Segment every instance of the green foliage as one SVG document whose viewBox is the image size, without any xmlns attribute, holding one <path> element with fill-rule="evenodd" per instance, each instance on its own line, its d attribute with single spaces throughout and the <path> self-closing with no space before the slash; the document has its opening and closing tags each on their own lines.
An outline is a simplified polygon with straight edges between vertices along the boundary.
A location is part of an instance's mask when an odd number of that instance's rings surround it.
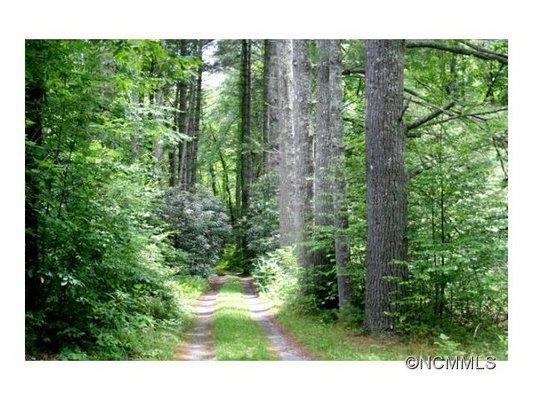
<svg viewBox="0 0 533 400">
<path fill-rule="evenodd" d="M 465 355 L 464 351 L 459 350 L 461 346 L 459 343 L 452 340 L 448 336 L 444 334 L 440 334 L 438 340 L 433 343 L 437 346 L 439 354 L 445 356 L 458 356 Z"/>
<path fill-rule="evenodd" d="M 294 253 L 294 248 L 289 247 L 278 249 L 259 258 L 255 264 L 252 274 L 259 290 L 266 293 L 270 296 L 283 302 L 295 297 L 299 291 L 299 275 L 300 273 Z"/>
<path fill-rule="evenodd" d="M 28 357 L 56 357 L 68 359 L 86 359 L 170 358 L 176 335 L 183 328 L 185 319 L 179 297 L 172 287 L 174 268 L 186 261 L 186 254 L 171 251 L 164 234 L 167 228 L 159 216 L 163 203 L 156 173 L 159 161 L 151 155 L 155 142 L 169 143 L 165 118 L 171 113 L 167 108 L 144 105 L 144 96 L 181 76 L 187 75 L 196 62 L 178 58 L 156 41 L 51 41 L 27 41 L 26 79 L 28 108 L 26 127 L 40 127 L 41 137 L 27 136 L 27 209 L 34 213 L 37 223 L 27 225 L 27 243 L 37 249 L 36 257 L 30 258 L 26 266 L 26 348 Z M 32 98 L 36 87 L 43 89 L 44 98 Z"/>
<path fill-rule="evenodd" d="M 185 270 L 187 273 L 208 276 L 211 272 L 214 265 L 218 262 L 231 229 L 225 208 L 218 199 L 202 188 L 198 188 L 194 193 L 172 189 L 167 193 L 164 214 L 165 219 L 173 230 L 172 238 L 174 247 L 187 253 L 188 257 Z"/>
<path fill-rule="evenodd" d="M 278 210 L 277 185 L 279 177 L 273 172 L 262 176 L 252 185 L 250 211 L 249 210 L 250 227 L 247 233 L 247 238 L 249 245 L 251 259 L 264 255 L 275 250 L 279 244 L 279 231 Z"/>
<path fill-rule="evenodd" d="M 477 329 L 477 339 L 496 346 L 496 332 L 506 332 L 507 308 L 507 120 L 505 109 L 507 102 L 507 67 L 497 63 L 429 49 L 408 49 L 406 55 L 405 96 L 409 101 L 403 120 L 410 122 L 449 102 L 452 97 L 457 103 L 450 111 L 412 132 L 420 136 L 407 139 L 406 162 L 410 178 L 408 190 L 408 229 L 407 234 L 409 279 L 403 286 L 397 305 L 398 333 L 434 337 L 444 332 L 458 342 L 467 343 Z M 364 303 L 364 284 L 366 220 L 366 180 L 364 122 L 364 81 L 355 75 L 345 79 L 345 126 L 349 191 L 349 207 L 355 307 L 362 310 Z M 362 65 L 353 61 L 362 55 L 359 41 L 346 41 L 346 67 L 356 69 Z M 506 52 L 507 41 L 465 41 L 470 44 Z M 457 46 L 460 41 L 450 41 Z"/>
</svg>

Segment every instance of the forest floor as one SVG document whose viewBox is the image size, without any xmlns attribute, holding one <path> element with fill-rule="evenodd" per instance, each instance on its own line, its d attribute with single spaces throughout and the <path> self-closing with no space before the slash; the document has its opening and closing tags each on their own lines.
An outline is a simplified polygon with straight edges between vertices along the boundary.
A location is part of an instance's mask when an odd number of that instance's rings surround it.
<svg viewBox="0 0 533 400">
<path fill-rule="evenodd" d="M 184 340 L 177 353 L 177 360 L 309 360 L 316 359 L 311 353 L 301 346 L 292 334 L 282 327 L 272 313 L 272 305 L 259 297 L 251 277 L 225 275 L 212 278 L 207 292 L 199 297 L 194 308 L 195 319 L 189 331 L 184 334 Z"/>
</svg>

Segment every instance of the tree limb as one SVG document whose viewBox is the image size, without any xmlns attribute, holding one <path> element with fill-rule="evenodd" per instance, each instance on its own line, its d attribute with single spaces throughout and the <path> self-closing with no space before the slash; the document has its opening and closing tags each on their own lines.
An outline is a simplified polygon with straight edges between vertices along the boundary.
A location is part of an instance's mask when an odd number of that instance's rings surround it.
<svg viewBox="0 0 533 400">
<path fill-rule="evenodd" d="M 461 118 L 466 118 L 470 117 L 478 119 L 482 121 L 486 121 L 487 119 L 482 117 L 482 116 L 496 113 L 504 111 L 508 110 L 507 109 L 507 107 L 503 107 L 494 110 L 482 111 L 474 113 L 458 114 L 449 116 L 449 117 L 442 120 L 430 123 L 428 126 L 433 125 L 440 124 Z"/>
<path fill-rule="evenodd" d="M 365 69 L 363 68 L 357 68 L 351 69 L 347 68 L 349 69 L 345 69 L 342 71 L 342 75 L 345 76 L 364 75 L 365 71 Z"/>
<path fill-rule="evenodd" d="M 482 59 L 492 61 L 497 61 L 503 64 L 508 64 L 508 59 L 507 55 L 503 54 L 484 51 L 457 45 L 451 45 L 444 43 L 436 41 L 428 40 L 417 40 L 415 41 L 409 41 L 405 44 L 407 48 L 430 48 L 454 53 L 463 55 L 467 55 L 476 57 Z"/>
<path fill-rule="evenodd" d="M 440 108 L 435 110 L 427 115 L 416 120 L 406 125 L 406 130 L 409 131 L 415 129 L 437 117 L 441 114 L 455 105 L 455 101 L 453 100 L 447 104 Z M 420 135 L 418 135 L 407 134 L 408 137 L 416 137 Z"/>
<path fill-rule="evenodd" d="M 479 46 L 473 43 L 471 43 L 467 41 L 461 41 L 461 43 L 478 51 L 485 53 L 490 54 L 494 56 L 503 57 L 507 58 L 507 55 L 495 52 L 485 48 L 481 46 Z"/>
</svg>

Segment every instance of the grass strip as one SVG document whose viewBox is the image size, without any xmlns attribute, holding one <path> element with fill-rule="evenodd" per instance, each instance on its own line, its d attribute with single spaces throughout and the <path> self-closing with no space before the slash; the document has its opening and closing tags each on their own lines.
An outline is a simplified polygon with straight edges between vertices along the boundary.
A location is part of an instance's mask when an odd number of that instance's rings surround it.
<svg viewBox="0 0 533 400">
<path fill-rule="evenodd" d="M 222 287 L 217 300 L 217 310 L 214 317 L 214 332 L 215 352 L 217 360 L 274 360 L 275 358 L 269 346 L 269 343 L 260 326 L 252 319 L 246 299 L 242 295 L 242 283 L 235 277 L 230 277 L 226 283 Z"/>
</svg>

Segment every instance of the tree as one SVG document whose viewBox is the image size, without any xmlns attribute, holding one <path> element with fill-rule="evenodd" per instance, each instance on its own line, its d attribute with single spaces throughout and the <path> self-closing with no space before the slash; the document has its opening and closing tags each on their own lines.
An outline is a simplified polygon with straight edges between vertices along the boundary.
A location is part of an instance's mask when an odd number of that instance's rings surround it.
<svg viewBox="0 0 533 400">
<path fill-rule="evenodd" d="M 181 76 L 177 83 L 176 103 L 174 107 L 177 107 L 175 113 L 177 132 L 183 135 L 186 131 L 187 113 L 186 115 L 187 105 L 187 94 L 188 90 L 186 81 Z M 174 167 L 175 163 L 172 164 L 170 169 L 171 173 L 171 183 L 180 185 L 184 184 L 183 183 L 184 166 L 186 150 L 186 141 L 181 140 L 178 147 L 178 154 L 172 157 L 177 157 L 178 168 Z M 179 55 L 184 57 L 188 56 L 187 41 L 183 39 L 179 41 Z M 172 175 L 176 173 L 177 177 Z"/>
<path fill-rule="evenodd" d="M 240 148 L 240 156 L 238 166 L 237 186 L 238 192 L 238 199 L 237 203 L 239 211 L 240 223 L 238 243 L 241 263 L 242 261 L 245 270 L 249 270 L 248 259 L 248 245 L 247 241 L 248 217 L 250 197 L 250 188 L 252 176 L 251 155 L 250 105 L 251 105 L 251 40 L 242 40 L 241 82 L 241 93 L 240 138 L 239 142 Z"/>
<path fill-rule="evenodd" d="M 393 329 L 395 324 L 393 314 L 396 310 L 394 303 L 400 289 L 399 281 L 406 279 L 406 268 L 404 264 L 406 256 L 407 175 L 405 168 L 405 127 L 403 121 L 403 91 L 405 43 L 401 40 L 367 40 L 365 44 L 365 76 L 367 168 L 367 221 L 368 227 L 366 243 L 366 284 L 364 328 L 368 333 L 381 333 Z"/>
<path fill-rule="evenodd" d="M 309 239 L 308 234 L 312 220 L 312 199 L 313 195 L 312 180 L 313 169 L 312 150 L 312 138 L 310 130 L 311 108 L 311 87 L 310 83 L 311 67 L 309 56 L 309 40 L 292 40 L 293 58 L 294 104 L 293 112 L 295 153 L 294 190 L 294 219 L 295 241 L 297 245 L 298 259 L 301 268 L 306 268 L 310 264 L 308 247 L 306 243 Z"/>
<path fill-rule="evenodd" d="M 331 40 L 329 49 L 330 71 L 329 83 L 330 87 L 330 125 L 332 145 L 331 154 L 334 174 L 332 187 L 334 207 L 335 243 L 335 258 L 336 262 L 339 309 L 347 305 L 352 297 L 348 266 L 350 255 L 350 249 L 347 235 L 348 221 L 346 193 L 346 171 L 342 111 L 343 93 L 341 55 L 341 44 L 339 40 Z"/>
<path fill-rule="evenodd" d="M 174 188 L 177 184 L 177 164 L 176 166 L 177 158 L 177 148 L 175 144 L 171 144 L 168 155 L 169 155 L 169 186 Z M 178 132 L 179 121 L 180 117 L 179 118 L 180 109 L 179 111 L 180 91 L 180 82 L 175 82 L 175 96 L 174 103 L 173 128 L 174 132 Z M 161 151 L 158 149 L 156 150 L 157 154 L 156 157 L 158 157 Z"/>
<path fill-rule="evenodd" d="M 197 53 L 200 62 L 198 69 L 196 83 L 196 102 L 194 110 L 194 118 L 193 129 L 194 135 L 192 143 L 191 158 L 191 170 L 189 187 L 193 189 L 196 184 L 197 180 L 198 147 L 198 146 L 201 129 L 202 99 L 202 85 L 203 63 L 202 57 L 203 49 L 203 41 L 199 39 L 197 46 L 198 46 Z"/>
<path fill-rule="evenodd" d="M 292 41 L 288 40 L 280 40 L 278 44 L 279 52 L 279 61 L 278 65 L 279 69 L 279 98 L 278 115 L 277 120 L 279 124 L 279 213 L 280 235 L 280 243 L 281 247 L 294 244 L 295 240 L 294 233 L 294 182 L 295 178 L 294 173 L 294 146 L 293 103 L 294 97 L 293 92 L 294 88 L 293 77 L 293 50 Z"/>
<path fill-rule="evenodd" d="M 279 40 L 264 40 L 263 83 L 263 147 L 265 168 L 267 173 L 277 172 L 277 168 L 279 161 L 279 126 L 278 117 L 279 113 L 277 109 L 279 105 L 279 54 Z"/>
<path fill-rule="evenodd" d="M 327 265 L 330 237 L 328 228 L 333 226 L 333 215 L 334 209 L 332 191 L 332 182 L 333 174 L 331 160 L 332 142 L 330 116 L 331 87 L 330 82 L 330 52 L 331 40 L 317 40 L 317 46 L 318 50 L 317 73 L 316 129 L 314 185 L 314 218 L 315 230 L 322 242 L 325 235 L 326 243 L 321 245 L 314 253 L 314 266 L 322 266 Z"/>
<path fill-rule="evenodd" d="M 346 207 L 345 174 L 342 113 L 343 92 L 342 83 L 342 68 L 340 56 L 340 40 L 318 40 L 317 100 L 317 131 L 315 161 L 315 213 L 314 220 L 319 245 L 314 255 L 314 262 L 317 267 L 326 270 L 331 263 L 330 259 L 334 254 L 335 262 L 338 303 L 340 307 L 347 305 L 351 298 L 351 291 L 347 269 L 349 258 L 349 246 L 346 231 L 348 227 L 348 217 Z M 327 282 L 320 282 L 318 286 L 324 286 Z"/>
</svg>

